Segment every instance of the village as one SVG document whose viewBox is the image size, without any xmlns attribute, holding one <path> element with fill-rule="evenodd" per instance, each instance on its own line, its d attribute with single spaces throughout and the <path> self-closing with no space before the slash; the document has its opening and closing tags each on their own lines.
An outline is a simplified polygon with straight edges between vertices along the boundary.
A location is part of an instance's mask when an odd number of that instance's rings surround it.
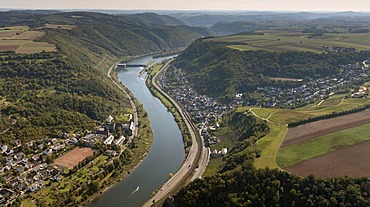
<svg viewBox="0 0 370 207">
<path fill-rule="evenodd" d="M 201 95 L 191 88 L 189 83 L 179 68 L 174 68 L 172 71 L 167 73 L 159 78 L 159 82 L 163 89 L 176 99 L 192 117 L 193 120 L 198 124 L 202 138 L 206 147 L 219 142 L 218 138 L 210 134 L 209 131 L 215 131 L 219 129 L 219 122 L 223 114 L 228 111 L 240 106 L 248 105 L 248 100 L 244 100 L 243 93 L 236 94 L 233 100 L 227 105 L 219 103 L 216 99 L 209 97 L 205 95 Z M 303 82 L 300 78 L 297 82 L 298 87 L 290 88 L 268 87 L 257 87 L 257 92 L 261 94 L 263 101 L 256 103 L 261 107 L 298 107 L 314 101 L 322 100 L 342 90 L 347 86 L 352 85 L 363 78 L 370 76 L 370 71 L 363 66 L 355 64 L 341 65 L 342 70 L 337 75 Z M 357 98 L 365 97 L 368 93 L 367 88 L 362 87 L 352 92 L 352 97 Z M 216 157 L 227 153 L 227 149 L 221 149 L 211 153 L 211 157 Z"/>
<path fill-rule="evenodd" d="M 343 70 L 336 75 L 329 76 L 324 78 L 314 79 L 304 82 L 301 79 L 297 81 L 301 85 L 294 88 L 265 87 L 257 87 L 257 91 L 262 94 L 262 101 L 257 104 L 258 106 L 265 107 L 291 107 L 295 108 L 306 104 L 313 101 L 322 100 L 326 98 L 335 93 L 344 89 L 348 86 L 356 85 L 356 82 L 360 81 L 365 77 L 369 77 L 370 71 L 363 66 L 354 64 L 350 64 L 339 66 Z M 359 98 L 366 97 L 368 92 L 366 88 L 362 88 L 358 90 L 352 92 L 352 97 Z M 349 92 L 346 89 L 345 92 Z"/>
<path fill-rule="evenodd" d="M 180 68 L 174 68 L 173 72 L 169 72 L 159 78 L 159 82 L 163 89 L 178 101 L 191 116 L 192 118 L 198 125 L 199 130 L 205 146 L 208 147 L 213 144 L 216 144 L 220 140 L 216 137 L 211 135 L 210 131 L 217 131 L 220 127 L 219 122 L 223 114 L 231 109 L 235 108 L 239 104 L 241 104 L 240 100 L 235 99 L 229 106 L 220 103 L 213 98 L 209 97 L 205 95 L 200 95 L 194 90 L 191 87 L 187 80 L 182 73 Z M 227 154 L 227 148 L 218 150 L 214 150 L 210 155 L 212 157 L 216 157 Z"/>
<path fill-rule="evenodd" d="M 55 138 L 39 140 L 34 140 L 23 144 L 21 140 L 15 140 L 14 145 L 6 144 L 0 144 L 1 155 L 0 174 L 1 178 L 0 193 L 0 205 L 8 203 L 12 201 L 21 195 L 39 190 L 49 182 L 58 182 L 64 176 L 64 172 L 74 167 L 86 158 L 92 155 L 94 151 L 100 147 L 98 146 L 104 145 L 104 154 L 110 157 L 115 157 L 124 151 L 127 144 L 130 144 L 133 138 L 132 133 L 134 126 L 131 113 L 129 116 L 129 123 L 124 124 L 120 123 L 115 123 L 113 117 L 109 116 L 103 125 L 98 126 L 93 133 L 86 130 L 83 134 L 71 134 L 63 133 L 60 138 Z M 73 152 L 82 149 L 79 147 L 85 147 L 91 152 L 74 160 L 75 162 L 70 165 L 71 160 L 67 160 L 67 164 L 62 163 L 63 157 L 68 156 Z M 116 132 L 122 130 L 121 135 L 117 136 Z"/>
</svg>

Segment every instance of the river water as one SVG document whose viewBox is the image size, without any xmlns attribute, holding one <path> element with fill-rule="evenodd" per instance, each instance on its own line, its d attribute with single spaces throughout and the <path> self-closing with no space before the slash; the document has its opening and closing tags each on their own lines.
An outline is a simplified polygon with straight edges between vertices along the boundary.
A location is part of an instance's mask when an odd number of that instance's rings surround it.
<svg viewBox="0 0 370 207">
<path fill-rule="evenodd" d="M 145 74 L 141 77 L 137 77 L 142 67 L 129 67 L 125 70 L 118 71 L 118 78 L 134 95 L 143 105 L 148 114 L 153 132 L 154 138 L 152 146 L 144 161 L 124 179 L 111 188 L 90 204 L 89 207 L 125 207 L 127 206 L 138 207 L 145 203 L 150 197 L 153 191 L 159 188 L 169 177 L 169 173 L 173 173 L 177 171 L 185 158 L 184 146 L 181 133 L 172 115 L 158 99 L 151 94 L 145 83 Z M 126 63 L 129 64 L 146 64 L 151 61 L 159 62 L 166 58 L 159 58 L 153 59 L 152 56 L 145 56 Z"/>
</svg>

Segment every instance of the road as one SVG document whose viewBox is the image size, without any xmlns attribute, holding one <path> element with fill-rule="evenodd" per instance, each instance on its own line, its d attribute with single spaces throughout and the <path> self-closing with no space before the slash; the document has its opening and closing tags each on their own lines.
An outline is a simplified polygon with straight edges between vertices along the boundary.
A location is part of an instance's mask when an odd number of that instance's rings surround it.
<svg viewBox="0 0 370 207">
<path fill-rule="evenodd" d="M 118 83 L 111 77 L 111 73 L 114 68 L 118 66 L 116 65 L 120 62 L 116 62 L 116 63 L 112 65 L 109 69 L 107 73 L 108 78 L 121 90 L 124 92 L 129 99 L 131 106 L 134 112 L 134 126 L 133 135 L 130 137 L 129 138 L 128 142 L 132 142 L 130 141 L 135 137 L 137 137 L 138 131 L 138 121 L 137 108 L 135 104 L 135 103 L 130 95 L 126 90 L 126 89 L 122 87 L 122 85 Z"/>
<path fill-rule="evenodd" d="M 188 155 L 183 164 L 174 176 L 173 176 L 165 183 L 162 186 L 152 198 L 143 205 L 143 206 L 147 207 L 152 206 L 157 206 L 161 205 L 168 196 L 177 192 L 188 180 L 192 178 L 193 173 L 196 169 L 199 172 L 204 172 L 206 166 L 202 166 L 209 163 L 206 161 L 207 155 L 202 157 L 202 153 L 204 149 L 200 135 L 197 128 L 191 120 L 187 112 L 183 109 L 181 105 L 166 93 L 159 86 L 157 79 L 160 74 L 167 70 L 171 62 L 172 61 L 168 61 L 161 69 L 152 79 L 152 85 L 161 93 L 173 103 L 180 113 L 183 118 L 190 133 L 192 141 L 192 145 L 190 148 Z M 198 173 L 198 177 L 202 175 Z M 202 159 L 204 161 L 198 162 Z"/>
</svg>

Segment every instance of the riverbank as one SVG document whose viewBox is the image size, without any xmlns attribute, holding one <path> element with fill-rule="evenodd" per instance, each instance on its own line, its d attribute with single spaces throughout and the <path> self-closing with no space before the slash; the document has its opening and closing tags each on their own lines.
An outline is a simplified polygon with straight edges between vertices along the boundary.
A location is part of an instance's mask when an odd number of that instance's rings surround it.
<svg viewBox="0 0 370 207">
<path fill-rule="evenodd" d="M 151 122 L 150 124 L 153 131 L 153 143 L 149 152 L 143 161 L 128 176 L 117 184 L 110 188 L 96 200 L 90 204 L 90 207 L 119 206 L 140 206 L 150 198 L 151 194 L 168 180 L 169 173 L 178 171 L 185 158 L 181 133 L 175 121 L 173 116 L 156 97 L 154 97 L 146 86 L 144 77 L 139 77 L 138 74 L 142 67 L 129 67 L 124 70 L 118 71 L 116 80 L 124 84 L 125 88 L 128 88 L 140 102 L 145 109 Z M 151 61 L 162 62 L 165 58 L 153 59 L 151 55 L 133 60 L 127 64 L 144 65 Z M 138 191 L 135 190 L 139 187 Z"/>
<path fill-rule="evenodd" d="M 124 85 L 119 82 L 117 75 L 118 70 L 115 70 L 117 66 L 118 61 L 111 66 L 107 72 L 107 77 L 121 90 L 125 93 L 130 101 L 134 115 L 134 122 L 135 128 L 133 131 L 133 139 L 129 140 L 136 146 L 129 150 L 133 153 L 132 157 L 135 159 L 131 163 L 125 166 L 123 170 L 115 177 L 109 181 L 105 188 L 102 189 L 97 193 L 90 197 L 86 204 L 87 204 L 94 200 L 99 199 L 99 197 L 110 189 L 115 185 L 121 181 L 133 171 L 142 163 L 146 156 L 153 142 L 153 133 L 150 127 L 150 121 L 148 118 L 147 114 L 142 105 Z M 140 126 L 143 126 L 139 129 L 139 128 Z"/>
<path fill-rule="evenodd" d="M 182 106 L 173 99 L 166 93 L 162 90 L 157 80 L 159 75 L 167 70 L 172 60 L 170 60 L 154 75 L 152 75 L 150 85 L 154 87 L 156 93 L 161 95 L 163 101 L 165 97 L 172 105 L 179 114 L 184 121 L 188 130 L 189 131 L 192 143 L 189 149 L 187 156 L 179 170 L 165 183 L 159 189 L 152 198 L 143 205 L 147 207 L 152 206 L 160 206 L 165 200 L 168 196 L 177 192 L 192 176 L 196 168 L 204 166 L 199 166 L 199 160 L 201 159 L 203 147 L 201 138 L 198 130 L 187 113 L 182 107 Z"/>
<path fill-rule="evenodd" d="M 189 152 L 190 147 L 192 144 L 192 142 L 188 128 L 187 129 L 186 124 L 177 107 L 171 101 L 152 84 L 153 80 L 153 77 L 157 75 L 160 71 L 163 66 L 164 68 L 164 64 L 157 64 L 153 66 L 152 70 L 148 71 L 148 74 L 146 80 L 146 84 L 148 88 L 154 96 L 158 98 L 167 109 L 167 110 L 171 112 L 175 118 L 175 120 L 179 127 L 183 137 L 184 147 L 186 154 L 190 153 Z"/>
</svg>

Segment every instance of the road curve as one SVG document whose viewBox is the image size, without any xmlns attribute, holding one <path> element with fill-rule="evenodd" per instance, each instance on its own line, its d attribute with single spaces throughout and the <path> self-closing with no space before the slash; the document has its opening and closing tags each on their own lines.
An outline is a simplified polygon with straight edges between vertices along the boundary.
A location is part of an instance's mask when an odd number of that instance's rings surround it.
<svg viewBox="0 0 370 207">
<path fill-rule="evenodd" d="M 168 61 L 161 69 L 152 79 L 152 85 L 174 105 L 177 109 L 184 120 L 189 131 L 191 136 L 192 142 L 188 155 L 183 164 L 174 176 L 173 176 L 165 183 L 162 186 L 155 194 L 154 196 L 143 205 L 144 207 L 155 206 L 160 206 L 168 196 L 175 193 L 186 183 L 189 178 L 191 178 L 193 173 L 198 166 L 198 162 L 200 165 L 209 162 L 200 162 L 201 156 L 203 149 L 202 141 L 198 130 L 192 121 L 188 114 L 179 103 L 166 93 L 162 89 L 159 85 L 157 81 L 159 75 L 165 71 L 170 65 L 171 61 Z M 204 167 L 199 166 L 199 169 L 203 169 Z"/>
</svg>

